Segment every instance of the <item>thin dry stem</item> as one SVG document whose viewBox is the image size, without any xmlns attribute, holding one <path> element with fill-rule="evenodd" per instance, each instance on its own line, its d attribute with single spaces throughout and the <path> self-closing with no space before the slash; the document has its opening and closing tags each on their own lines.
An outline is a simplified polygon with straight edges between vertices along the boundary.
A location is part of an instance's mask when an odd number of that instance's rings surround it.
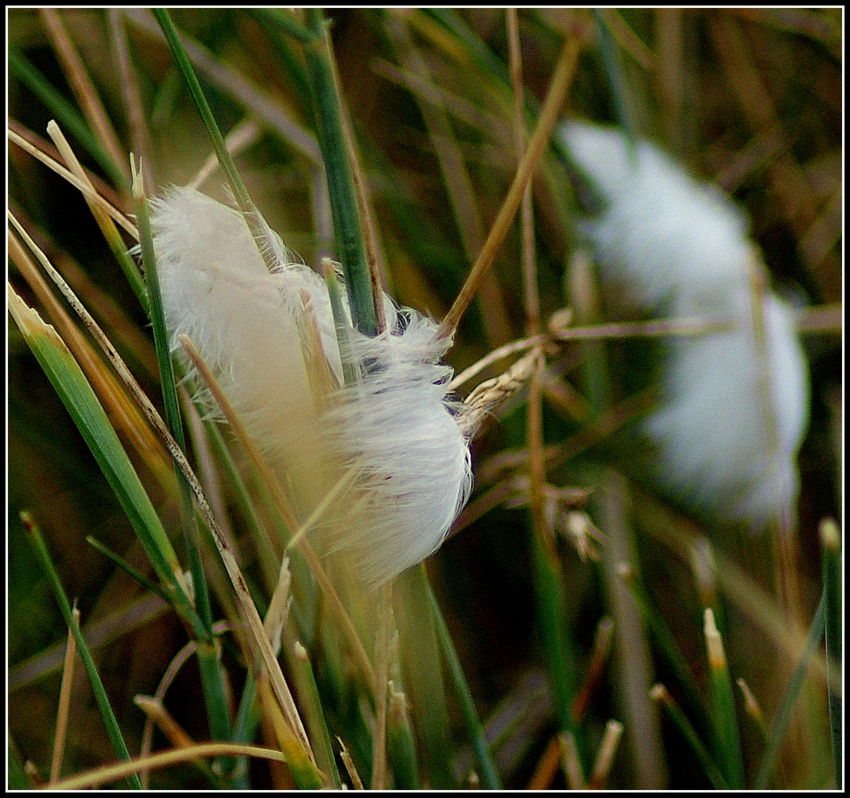
<svg viewBox="0 0 850 798">
<path fill-rule="evenodd" d="M 606 727 L 588 783 L 588 789 L 603 789 L 607 780 L 624 728 L 622 724 L 615 720 L 609 720 Z"/>
<path fill-rule="evenodd" d="M 533 348 L 549 340 L 548 336 L 539 335 L 528 338 L 516 340 L 497 348 L 453 378 L 448 387 L 448 391 L 454 391 L 492 364 L 514 353 Z"/>
<path fill-rule="evenodd" d="M 537 282 L 536 258 L 534 240 L 534 223 L 532 199 L 532 183 L 530 180 L 524 190 L 520 209 L 522 250 L 521 254 L 527 334 L 532 337 L 540 332 L 540 305 Z M 524 86 L 522 74 L 522 61 L 517 19 L 517 10 L 511 7 L 507 12 L 507 19 L 511 80 L 514 98 L 513 113 L 513 127 L 515 144 L 517 151 L 517 167 L 521 165 L 526 145 L 526 135 L 523 112 L 524 104 Z"/>
<path fill-rule="evenodd" d="M 534 171 L 558 119 L 577 63 L 580 46 L 579 40 L 571 37 L 565 42 L 540 115 L 537 127 L 496 220 L 481 251 L 452 307 L 442 321 L 438 334 L 445 338 L 453 336 L 459 322 L 471 302 L 505 237 L 521 200 L 524 190 Z"/>
<path fill-rule="evenodd" d="M 764 716 L 760 706 L 754 694 L 747 683 L 744 678 L 737 678 L 736 683 L 741 691 L 744 701 L 744 707 L 747 715 L 755 721 L 762 729 L 764 725 Z"/>
<path fill-rule="evenodd" d="M 59 152 L 74 175 L 87 185 L 94 192 L 94 187 L 72 149 L 60 127 L 54 119 L 47 124 L 47 131 Z M 114 222 L 106 211 L 97 204 L 84 195 L 87 203 L 106 241 L 112 245 L 123 248 L 124 244 Z"/>
<path fill-rule="evenodd" d="M 471 180 L 445 108 L 440 102 L 422 102 L 420 105 L 431 140 L 438 157 L 441 171 L 451 203 L 455 223 L 460 234 L 465 254 L 470 261 L 481 251 L 484 244 L 484 226 Z M 487 337 L 491 345 L 497 345 L 510 338 L 510 327 L 504 302 L 498 285 L 492 275 L 482 275 L 480 285 L 482 302 L 487 311 L 483 315 Z M 389 29 L 397 40 L 400 60 L 409 71 L 430 82 L 430 71 L 424 57 L 412 40 L 405 22 L 396 16 L 389 20 Z"/>
<path fill-rule="evenodd" d="M 95 191 L 86 182 L 82 181 L 43 149 L 27 140 L 24 136 L 10 127 L 7 132 L 9 140 L 56 173 L 79 190 L 87 200 L 91 200 L 108 213 L 110 217 L 114 220 L 138 242 L 139 235 L 137 227 L 121 211 Z M 32 138 L 42 144 L 41 140 L 34 136 Z"/>
<path fill-rule="evenodd" d="M 365 790 L 364 786 L 355 765 L 342 739 L 337 737 L 340 747 L 340 756 L 352 782 L 355 790 Z"/>
<path fill-rule="evenodd" d="M 804 652 L 805 638 L 801 630 L 789 628 L 784 613 L 777 601 L 734 561 L 715 550 L 716 567 L 714 573 L 721 593 L 745 615 L 753 621 L 785 655 L 792 662 L 799 662 Z M 666 545 L 686 563 L 690 561 L 694 544 L 697 536 L 683 519 L 657 504 L 653 513 L 644 513 L 642 529 L 656 540 Z M 816 652 L 811 660 L 809 673 L 818 679 L 821 685 L 826 686 L 826 662 L 823 652 Z"/>
<path fill-rule="evenodd" d="M 90 344 L 45 282 L 21 244 L 9 231 L 9 255 L 56 324 L 64 341 L 89 380 L 101 401 L 108 407 L 116 425 L 126 432 L 136 449 L 165 486 L 173 485 L 173 480 L 161 449 L 154 437 L 138 415 L 138 411 L 113 376 L 95 354 Z M 98 341 L 112 361 L 112 355 L 120 360 L 115 349 L 46 257 L 11 213 L 9 218 L 13 226 L 90 331 L 99 331 Z M 126 384 L 124 375 L 118 374 Z"/>
<path fill-rule="evenodd" d="M 534 356 L 529 386 L 527 432 L 529 454 L 530 502 L 534 533 L 554 564 L 558 562 L 553 536 L 553 531 L 548 523 L 544 499 L 545 468 L 543 446 L 541 373 L 544 366 L 542 355 L 539 350 L 535 350 L 530 354 Z"/>
<path fill-rule="evenodd" d="M 160 700 L 149 696 L 136 695 L 133 702 L 143 711 L 150 720 L 158 726 L 175 748 L 191 748 L 197 744 L 173 717 Z"/>
<path fill-rule="evenodd" d="M 387 724 L 387 712 L 392 624 L 392 596 L 394 579 L 381 587 L 379 597 L 378 610 L 379 624 L 376 639 L 376 654 L 375 715 L 376 725 L 373 744 L 372 790 L 386 790 L 388 780 L 386 746 Z"/>
<path fill-rule="evenodd" d="M 108 115 L 89 77 L 82 60 L 77 52 L 59 15 L 55 9 L 41 8 L 40 13 L 51 42 L 85 117 L 98 140 L 109 155 L 117 169 L 122 170 L 126 180 L 124 152 Z"/>
<path fill-rule="evenodd" d="M 594 642 L 593 654 L 585 672 L 584 680 L 573 702 L 572 715 L 575 721 L 579 723 L 583 720 L 588 709 L 594 692 L 599 687 L 605 668 L 610 656 L 613 639 L 614 624 L 610 617 L 604 616 L 597 627 Z"/>
<path fill-rule="evenodd" d="M 753 61 L 753 57 L 737 21 L 727 14 L 716 14 L 707 18 L 712 41 L 719 54 L 728 79 L 751 128 L 756 135 L 772 129 L 778 124 L 775 106 L 769 91 Z M 790 149 L 784 148 L 770 165 L 770 179 L 773 190 L 779 199 L 787 220 L 801 236 L 816 217 L 813 193 L 804 172 L 792 156 Z"/>
<path fill-rule="evenodd" d="M 198 743 L 190 748 L 174 749 L 116 764 L 112 764 L 92 769 L 73 777 L 67 778 L 50 787 L 53 789 L 66 791 L 96 788 L 104 784 L 117 782 L 145 769 L 152 770 L 171 766 L 198 759 L 210 759 L 223 756 L 247 756 L 279 762 L 286 762 L 281 751 L 250 745 L 220 742 Z"/>
<path fill-rule="evenodd" d="M 165 695 L 183 666 L 195 654 L 197 647 L 196 642 L 191 640 L 177 652 L 170 662 L 158 685 L 152 698 L 161 705 L 164 701 Z M 140 756 L 143 760 L 150 756 L 153 741 L 154 719 L 151 715 L 147 715 L 140 748 Z M 229 623 L 223 621 L 213 625 L 213 634 L 221 634 L 230 629 Z M 143 767 L 139 772 L 143 788 L 148 789 L 149 770 Z"/>
<path fill-rule="evenodd" d="M 260 127 L 254 119 L 247 118 L 232 128 L 225 139 L 225 145 L 229 154 L 234 157 L 254 144 L 259 138 L 262 132 Z M 193 178 L 187 183 L 187 187 L 197 189 L 219 168 L 220 164 L 216 154 L 212 153 L 206 160 Z"/>
<path fill-rule="evenodd" d="M 180 36 L 181 42 L 193 66 L 216 87 L 245 105 L 257 117 L 276 131 L 312 163 L 321 164 L 321 154 L 315 137 L 295 120 L 284 106 L 265 91 L 223 62 L 182 30 Z M 160 41 L 164 41 L 164 35 L 148 9 L 126 9 L 121 13 L 138 28 Z"/>
<path fill-rule="evenodd" d="M 682 9 L 666 7 L 654 10 L 657 47 L 658 68 L 655 73 L 657 89 L 665 135 L 665 140 L 675 152 L 684 157 L 684 139 L 682 127 L 685 92 L 683 61 L 683 44 Z"/>
<path fill-rule="evenodd" d="M 649 71 L 657 69 L 657 59 L 655 54 L 640 38 L 627 23 L 617 9 L 609 8 L 601 8 L 599 12 L 618 44 L 644 69 Z"/>
<path fill-rule="evenodd" d="M 221 409 L 233 431 L 248 455 L 275 503 L 289 529 L 297 531 L 300 527 L 295 513 L 279 482 L 245 430 L 238 416 L 230 405 L 214 377 L 189 338 L 183 334 L 179 340 Z M 309 541 L 301 537 L 298 546 L 328 600 L 330 609 L 339 621 L 367 683 L 374 684 L 374 670 L 344 605 Z M 344 482 L 336 487 L 344 488 Z M 349 471 L 348 479 L 352 478 Z"/>
<path fill-rule="evenodd" d="M 704 610 L 704 633 L 706 644 L 708 659 L 711 668 L 715 670 L 725 670 L 727 666 L 727 662 L 721 635 L 717 627 L 713 611 L 710 607 Z"/>
<path fill-rule="evenodd" d="M 73 682 L 76 651 L 76 639 L 69 628 L 60 691 L 60 695 L 57 710 L 56 728 L 49 780 L 49 785 L 55 785 L 61 775 L 61 771 L 70 712 L 70 701 Z M 80 627 L 80 612 L 75 605 L 72 612 L 76 625 Z"/>
<path fill-rule="evenodd" d="M 281 562 L 278 580 L 270 600 L 264 621 L 264 628 L 272 644 L 273 651 L 278 655 L 281 649 L 283 630 L 289 612 L 291 601 L 290 589 L 291 585 L 291 572 L 289 566 L 289 556 L 284 556 Z"/>
<path fill-rule="evenodd" d="M 526 787 L 528 791 L 549 789 L 558 771 L 561 759 L 560 752 L 560 744 L 557 737 L 552 737 L 538 763 L 533 775 Z"/>
<path fill-rule="evenodd" d="M 606 544 L 603 548 L 606 601 L 617 629 L 615 653 L 617 687 L 624 720 L 630 731 L 628 741 L 630 753 L 636 769 L 636 786 L 642 789 L 659 789 L 666 781 L 666 771 L 658 712 L 647 696 L 653 680 L 653 665 L 645 623 L 633 594 L 624 582 L 621 569 L 624 565 L 634 573 L 636 559 L 628 505 L 629 492 L 625 477 L 608 467 L 602 477 L 599 523 L 606 537 Z"/>
<path fill-rule="evenodd" d="M 133 67 L 127 41 L 123 15 L 120 10 L 114 8 L 108 10 L 108 15 L 112 44 L 115 52 L 122 93 L 123 105 L 128 125 L 132 152 L 136 153 L 141 161 L 145 185 L 156 185 L 152 164 L 150 139 L 140 94 L 136 72 Z M 123 154 L 120 163 L 124 162 Z"/>
<path fill-rule="evenodd" d="M 544 497 L 545 470 L 543 454 L 542 399 L 541 379 L 545 364 L 541 348 L 535 348 L 529 356 L 532 362 L 528 401 L 527 434 L 529 450 L 529 499 L 535 535 L 553 562 L 557 562 L 552 529 L 549 524 Z M 522 265 L 526 322 L 526 331 L 530 336 L 540 333 L 540 304 L 537 281 L 532 195 L 532 183 L 530 179 L 524 188 L 521 205 Z M 511 77 L 514 96 L 514 133 L 519 169 L 522 164 L 526 142 L 526 135 L 523 120 L 523 103 L 524 99 L 521 52 L 518 31 L 516 9 L 509 9 L 507 14 Z"/>
<path fill-rule="evenodd" d="M 580 758 L 574 736 L 569 732 L 562 732 L 557 736 L 560 754 L 560 761 L 569 789 L 574 790 L 585 790 L 586 786 Z"/>
</svg>

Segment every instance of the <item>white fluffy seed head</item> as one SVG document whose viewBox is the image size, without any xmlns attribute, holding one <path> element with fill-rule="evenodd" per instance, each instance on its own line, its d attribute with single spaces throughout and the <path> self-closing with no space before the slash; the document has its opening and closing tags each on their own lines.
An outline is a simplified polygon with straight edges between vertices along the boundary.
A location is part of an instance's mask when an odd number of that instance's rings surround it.
<svg viewBox="0 0 850 798">
<path fill-rule="evenodd" d="M 644 430 L 660 445 L 662 461 L 661 481 L 674 494 L 706 513 L 715 512 L 728 520 L 746 522 L 758 529 L 780 514 L 792 514 L 799 486 L 796 459 L 807 416 L 808 390 L 805 361 L 796 340 L 793 311 L 773 295 L 765 295 L 763 304 L 766 358 L 762 358 L 755 342 L 751 309 L 752 297 L 744 288 L 724 301 L 739 304 L 739 326 L 736 330 L 674 341 L 667 361 L 665 378 L 666 400 L 645 423 Z M 770 386 L 768 396 L 764 396 L 763 384 Z"/>
<path fill-rule="evenodd" d="M 399 309 L 385 296 L 389 330 L 373 339 L 348 329 L 348 344 L 353 362 L 361 364 L 359 379 L 355 385 L 342 386 L 342 364 L 325 281 L 306 266 L 296 263 L 273 232 L 268 230 L 268 248 L 276 267 L 270 274 L 241 214 L 190 188 L 175 188 L 152 202 L 152 221 L 166 321 L 174 349 L 183 332 L 192 339 L 248 431 L 274 468 L 293 502 L 300 521 L 304 522 L 342 479 L 347 486 L 320 515 L 318 535 L 325 549 L 342 551 L 368 586 L 380 585 L 436 551 L 465 502 L 472 484 L 468 443 L 454 419 L 445 389 L 452 370 L 439 362 L 448 344 L 437 339 L 435 323 L 410 309 Z M 311 384 L 305 357 L 305 292 L 317 325 L 322 348 L 339 388 L 319 397 Z"/>
<path fill-rule="evenodd" d="M 646 141 L 636 142 L 632 152 L 618 129 L 572 121 L 560 129 L 571 154 L 602 196 L 606 206 L 600 217 L 590 220 L 585 228 L 593 244 L 605 278 L 613 283 L 626 283 L 630 301 L 641 309 L 659 310 L 671 299 L 685 294 L 696 300 L 703 296 L 705 306 L 716 310 L 730 286 L 747 286 L 751 245 L 747 238 L 747 222 L 741 211 L 712 186 L 694 180 L 666 155 Z"/>
<path fill-rule="evenodd" d="M 711 316 L 737 324 L 732 331 L 674 340 L 671 344 L 664 371 L 664 399 L 642 428 L 660 449 L 658 481 L 676 497 L 704 513 L 759 528 L 775 518 L 793 517 L 798 489 L 796 457 L 806 425 L 808 402 L 806 363 L 795 332 L 792 310 L 769 291 L 760 299 L 751 286 L 751 268 L 758 251 L 749 239 L 743 213 L 715 188 L 695 180 L 653 145 L 640 141 L 631 152 L 620 130 L 571 121 L 560 130 L 574 160 L 602 196 L 605 208 L 584 227 L 595 252 L 605 284 L 626 292 L 627 303 L 639 312 L 657 316 Z M 763 317 L 763 349 L 754 320 Z M 752 303 L 761 301 L 761 314 Z"/>
</svg>

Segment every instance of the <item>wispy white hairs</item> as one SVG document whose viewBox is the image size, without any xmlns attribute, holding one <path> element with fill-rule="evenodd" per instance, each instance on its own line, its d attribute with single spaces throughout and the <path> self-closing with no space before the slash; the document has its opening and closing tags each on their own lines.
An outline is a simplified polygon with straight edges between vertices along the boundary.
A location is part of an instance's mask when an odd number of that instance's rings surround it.
<svg viewBox="0 0 850 798">
<path fill-rule="evenodd" d="M 808 389 L 806 362 L 795 333 L 792 310 L 770 291 L 760 292 L 753 286 L 753 269 L 762 269 L 757 249 L 747 237 L 747 222 L 742 212 L 714 187 L 694 180 L 657 148 L 641 140 L 631 149 L 620 130 L 572 121 L 560 130 L 573 159 L 602 197 L 604 208 L 585 226 L 607 287 L 624 292 L 634 310 L 661 316 L 709 316 L 735 322 L 734 330 L 673 341 L 665 367 L 665 397 L 642 427 L 660 450 L 659 480 L 673 494 L 696 509 L 728 521 L 743 521 L 758 529 L 771 520 L 793 517 L 798 490 L 796 457 L 807 421 Z"/>
<path fill-rule="evenodd" d="M 174 350 L 181 334 L 190 336 L 253 439 L 276 470 L 303 523 L 342 479 L 349 480 L 317 521 L 325 548 L 343 551 L 367 585 L 378 586 L 436 551 L 466 500 L 472 483 L 468 441 L 457 425 L 446 392 L 452 369 L 440 363 L 449 343 L 436 337 L 437 325 L 412 309 L 399 309 L 385 296 L 388 330 L 374 339 L 346 329 L 345 342 L 351 362 L 360 365 L 355 384 L 344 385 L 342 362 L 326 284 L 320 276 L 293 258 L 273 231 L 267 230 L 267 251 L 276 267 L 270 273 L 242 215 L 193 189 L 175 188 L 152 202 L 152 224 L 166 319 Z M 324 357 L 336 387 L 323 393 L 311 379 L 311 358 Z M 309 347 L 310 316 L 316 320 L 321 347 Z"/>
</svg>

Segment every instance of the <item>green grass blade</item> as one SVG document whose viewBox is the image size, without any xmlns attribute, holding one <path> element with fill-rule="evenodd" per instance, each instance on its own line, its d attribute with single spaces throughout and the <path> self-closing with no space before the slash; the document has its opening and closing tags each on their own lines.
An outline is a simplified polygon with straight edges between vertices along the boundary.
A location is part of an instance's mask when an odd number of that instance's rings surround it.
<svg viewBox="0 0 850 798">
<path fill-rule="evenodd" d="M 79 366 L 53 327 L 44 323 L 35 311 L 30 308 L 9 288 L 9 308 L 23 336 L 81 433 L 144 547 L 159 577 L 176 607 L 193 613 L 175 575 L 183 572 L 173 548 L 144 488 L 103 408 Z"/>
<path fill-rule="evenodd" d="M 329 297 L 340 355 L 345 385 L 354 385 L 357 381 L 357 364 L 352 362 L 351 349 L 349 341 L 350 328 L 345 315 L 340 284 L 332 265 L 326 260 L 326 267 L 324 275 Z"/>
<path fill-rule="evenodd" d="M 267 267 L 271 270 L 275 265 L 271 258 L 270 248 L 265 245 L 268 234 L 258 210 L 251 199 L 225 143 L 187 54 L 181 43 L 175 27 L 166 9 L 152 9 L 155 15 L 186 83 L 187 87 L 201 117 L 219 162 L 224 172 L 238 207 L 243 215 Z"/>
<path fill-rule="evenodd" d="M 705 774 L 709 778 L 715 790 L 724 790 L 728 789 L 724 775 L 717 766 L 686 716 L 665 687 L 660 684 L 656 684 L 650 693 L 651 697 L 660 703 L 689 746 L 701 765 Z"/>
<path fill-rule="evenodd" d="M 290 111 L 273 97 L 273 93 L 245 77 L 242 73 L 224 63 L 196 40 L 181 32 L 180 43 L 190 60 L 207 81 L 263 123 L 280 139 L 314 164 L 321 162 L 319 148 L 312 134 L 298 123 Z M 175 71 L 166 75 L 156 113 L 155 125 L 167 116 L 175 101 L 176 87 L 181 79 Z M 156 37 L 161 31 L 145 10 L 124 9 L 123 14 L 132 20 L 135 25 Z"/>
<path fill-rule="evenodd" d="M 230 154 L 188 57 L 181 43 L 176 29 L 166 9 L 153 9 L 154 14 L 162 30 L 171 51 L 177 63 L 193 101 L 201 117 L 219 161 L 224 171 L 237 203 L 242 213 L 249 214 L 254 210 L 250 197 Z"/>
<path fill-rule="evenodd" d="M 16 791 L 23 790 L 34 789 L 36 786 L 26 772 L 24 764 L 11 738 L 7 740 L 7 789 Z"/>
<path fill-rule="evenodd" d="M 178 395 L 165 322 L 155 251 L 146 198 L 140 174 L 134 174 L 133 192 L 148 294 L 157 360 L 161 379 L 166 423 L 181 450 L 185 451 L 186 447 Z M 175 465 L 180 491 L 180 509 L 186 546 L 195 592 L 195 601 L 199 614 L 207 629 L 211 629 L 212 623 L 207 586 L 199 555 L 198 532 L 194 514 L 191 491 L 183 474 Z"/>
<path fill-rule="evenodd" d="M 314 38 L 314 33 L 308 28 L 299 23 L 288 10 L 277 8 L 262 8 L 253 10 L 253 14 L 258 18 L 267 22 L 286 34 L 305 44 L 311 43 Z"/>
<path fill-rule="evenodd" d="M 63 127 L 72 133 L 89 154 L 95 159 L 116 186 L 126 186 L 126 180 L 118 165 L 114 164 L 112 159 L 103 149 L 82 115 L 57 91 L 29 60 L 16 50 L 10 48 L 8 54 L 9 67 L 16 77 L 22 81 L 50 111 Z"/>
<path fill-rule="evenodd" d="M 693 672 L 676 640 L 656 605 L 640 580 L 636 578 L 634 572 L 623 573 L 624 580 L 630 589 L 645 620 L 662 657 L 672 670 L 679 686 L 683 690 L 687 703 L 686 707 L 692 713 L 698 713 L 705 718 L 706 708 L 698 690 Z M 706 717 L 705 727 L 708 731 L 708 721 Z"/>
<path fill-rule="evenodd" d="M 74 636 L 79 653 L 82 659 L 102 718 L 108 735 L 119 758 L 124 761 L 129 761 L 131 757 L 101 681 L 93 659 L 72 610 L 39 529 L 28 512 L 21 512 L 21 518 L 38 559 L 50 581 L 56 599 L 66 623 Z M 136 773 L 128 778 L 129 786 L 134 789 L 142 789 L 141 781 Z"/>
<path fill-rule="evenodd" d="M 390 681 L 387 733 L 387 752 L 393 775 L 393 787 L 398 790 L 417 790 L 421 787 L 418 774 L 418 762 L 415 738 L 411 724 L 409 711 L 405 694 L 397 691 Z"/>
<path fill-rule="evenodd" d="M 53 328 L 47 325 L 10 290 L 10 309 L 27 342 L 65 405 L 96 459 L 147 553 L 175 609 L 191 631 L 198 644 L 199 661 L 209 704 L 215 716 L 210 718 L 211 728 L 222 734 L 230 735 L 225 688 L 219 666 L 217 645 L 182 587 L 182 570 L 169 540 L 138 477 L 104 411 L 82 371 Z"/>
<path fill-rule="evenodd" d="M 127 573 L 140 584 L 153 593 L 161 597 L 163 600 L 168 601 L 168 597 L 165 592 L 157 585 L 150 580 L 142 573 L 135 568 L 125 559 L 91 536 L 87 536 L 87 542 Z"/>
<path fill-rule="evenodd" d="M 233 735 L 233 742 L 251 743 L 261 720 L 260 712 L 257 698 L 257 685 L 252 673 L 249 670 L 244 684 L 234 724 Z M 248 769 L 248 761 L 246 757 L 238 757 L 232 773 L 232 785 L 234 790 L 246 790 L 250 788 L 250 783 Z"/>
<path fill-rule="evenodd" d="M 571 709 L 575 695 L 574 673 L 575 668 L 564 625 L 565 613 L 565 599 L 562 575 L 556 563 L 552 561 L 537 536 L 533 534 L 534 560 L 534 585 L 537 619 L 547 671 L 553 692 L 556 718 L 559 730 L 573 733 L 577 738 L 578 732 L 572 718 Z"/>
<path fill-rule="evenodd" d="M 277 59 L 281 62 L 287 77 L 294 87 L 298 102 L 298 108 L 308 119 L 312 101 L 310 85 L 303 60 L 300 56 L 302 44 L 313 40 L 313 33 L 296 21 L 288 10 L 276 8 L 255 8 L 249 12 L 264 28 L 271 38 Z M 314 144 L 315 153 L 318 158 L 318 144 Z"/>
<path fill-rule="evenodd" d="M 195 605 L 203 626 L 202 635 L 196 640 L 198 658 L 210 731 L 213 739 L 226 741 L 231 739 L 231 723 L 224 677 L 220 662 L 219 643 L 212 633 L 212 615 L 206 578 L 200 552 L 200 542 L 191 489 L 183 473 L 175 463 L 180 499 L 180 510 L 185 544 L 194 590 Z M 169 348 L 147 201 L 141 181 L 141 174 L 134 174 L 133 191 L 156 349 L 164 400 L 166 422 L 179 447 L 185 451 L 185 440 L 174 371 Z M 230 758 L 220 763 L 225 773 L 233 768 L 235 761 Z"/>
<path fill-rule="evenodd" d="M 771 729 L 769 743 L 752 789 L 759 790 L 767 789 L 769 781 L 777 765 L 783 740 L 792 716 L 793 710 L 804 684 L 807 671 L 824 631 L 826 610 L 826 598 L 822 597 L 817 609 L 798 664 L 790 680 Z"/>
<path fill-rule="evenodd" d="M 634 158 L 635 132 L 631 119 L 626 93 L 624 76 L 614 40 L 607 23 L 598 9 L 594 9 L 592 13 L 596 29 L 599 51 L 609 83 L 618 122 L 625 132 L 630 152 Z"/>
<path fill-rule="evenodd" d="M 722 638 L 717 628 L 712 609 L 705 609 L 705 636 L 708 652 L 711 707 L 714 724 L 716 747 L 715 754 L 720 763 L 730 788 L 738 790 L 745 788 L 744 769 L 739 728 L 735 703 L 733 686 L 723 645 Z"/>
<path fill-rule="evenodd" d="M 379 332 L 370 272 L 367 262 L 360 215 L 343 126 L 343 121 L 329 49 L 330 45 L 321 8 L 308 9 L 309 25 L 315 39 L 305 47 L 308 73 L 313 94 L 319 142 L 325 164 L 335 231 L 339 253 L 347 288 L 353 325 L 358 331 L 373 337 Z"/>
<path fill-rule="evenodd" d="M 428 594 L 429 588 L 423 565 L 404 571 L 395 584 L 395 617 L 399 632 L 400 650 L 406 692 L 410 700 L 415 729 L 420 746 L 421 759 L 429 787 L 433 789 L 453 789 L 455 785 L 450 765 L 452 753 L 450 726 L 446 701 L 437 634 Z"/>
<path fill-rule="evenodd" d="M 335 760 L 321 699 L 315 679 L 308 652 L 301 643 L 292 644 L 286 643 L 290 650 L 288 660 L 292 668 L 295 685 L 301 699 L 300 704 L 314 748 L 318 767 L 330 779 L 333 789 L 340 789 L 342 784 Z"/>
<path fill-rule="evenodd" d="M 413 26 L 422 26 L 423 22 L 420 17 L 431 18 L 448 31 L 461 43 L 466 54 L 474 58 L 485 72 L 489 73 L 506 86 L 510 85 L 510 76 L 505 64 L 496 55 L 469 26 L 460 15 L 457 9 L 451 8 L 438 8 L 436 9 L 422 9 L 415 12 L 411 15 L 411 21 Z"/>
<path fill-rule="evenodd" d="M 114 221 L 101 207 L 84 195 L 86 201 L 113 255 L 121 267 L 127 280 L 145 311 L 149 314 L 149 301 L 141 272 Z M 78 173 L 77 167 L 81 168 L 75 154 L 71 148 L 60 127 L 54 119 L 47 124 L 47 131 L 71 171 L 94 190 L 86 172 Z"/>
<path fill-rule="evenodd" d="M 437 634 L 453 685 L 459 699 L 463 716 L 480 768 L 479 775 L 483 784 L 487 789 L 496 790 L 504 789 L 484 735 L 484 730 L 478 715 L 471 692 L 444 618 L 432 589 L 428 586 L 428 595 Z"/>
</svg>

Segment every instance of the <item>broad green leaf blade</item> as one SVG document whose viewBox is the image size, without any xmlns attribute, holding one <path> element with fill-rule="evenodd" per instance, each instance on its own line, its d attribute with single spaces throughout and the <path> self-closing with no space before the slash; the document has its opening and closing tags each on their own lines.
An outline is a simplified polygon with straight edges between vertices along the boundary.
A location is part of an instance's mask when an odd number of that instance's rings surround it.
<svg viewBox="0 0 850 798">
<path fill-rule="evenodd" d="M 176 607 L 191 611 L 188 598 L 180 585 L 182 569 L 169 539 L 138 476 L 105 412 L 84 374 L 55 329 L 43 321 L 9 286 L 8 293 L 9 309 L 24 338 L 80 431 L 144 547 L 159 577 Z"/>
</svg>

